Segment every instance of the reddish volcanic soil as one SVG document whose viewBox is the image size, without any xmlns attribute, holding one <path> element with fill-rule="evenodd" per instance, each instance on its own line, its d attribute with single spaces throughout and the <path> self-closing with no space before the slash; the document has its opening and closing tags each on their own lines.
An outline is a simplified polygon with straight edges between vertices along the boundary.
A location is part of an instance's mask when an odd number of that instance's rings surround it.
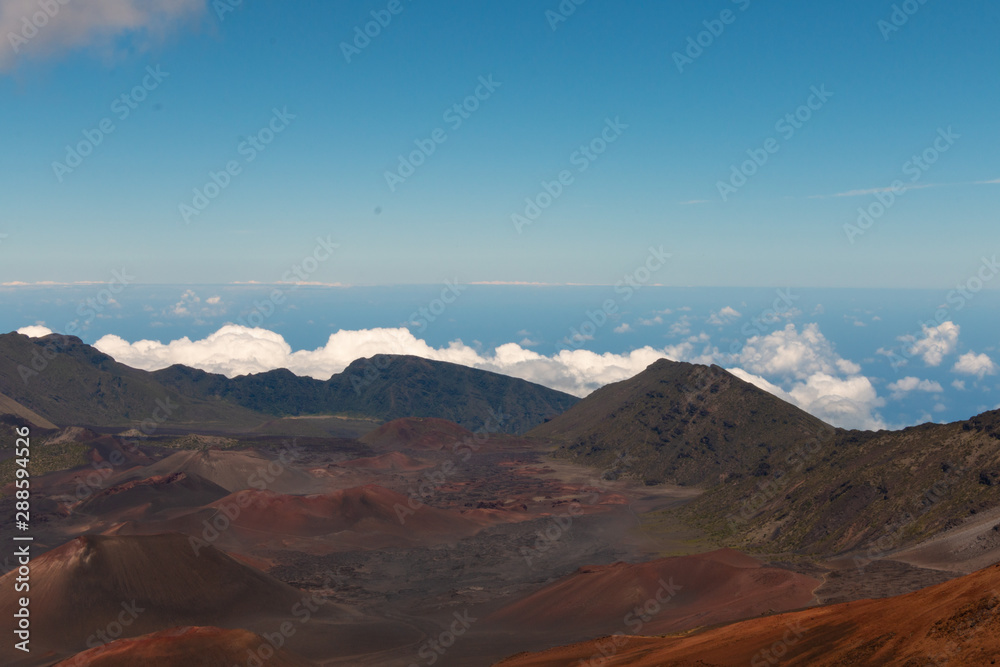
<svg viewBox="0 0 1000 667">
<path fill-rule="evenodd" d="M 30 606 L 33 632 L 32 657 L 51 649 L 57 653 L 76 652 L 101 642 L 101 631 L 112 638 L 136 636 L 181 625 L 210 625 L 241 627 L 259 632 L 273 631 L 286 621 L 295 628 L 296 651 L 304 654 L 343 655 L 380 641 L 385 647 L 413 642 L 420 636 L 412 627 L 392 621 L 383 621 L 305 593 L 241 563 L 210 546 L 201 545 L 196 554 L 188 537 L 176 534 L 144 536 L 82 536 L 31 560 Z M 15 570 L 0 579 L 0 614 L 12 619 L 19 594 L 14 591 Z M 0 646 L 0 664 L 11 664 L 23 656 L 8 642 Z M 305 626 L 304 609 L 309 607 L 313 622 Z"/>
<path fill-rule="evenodd" d="M 341 463 L 339 467 L 350 468 L 358 468 L 368 470 L 413 471 L 431 467 L 430 463 L 425 463 L 399 452 L 389 452 L 378 456 L 355 459 Z"/>
<path fill-rule="evenodd" d="M 177 534 L 150 536 L 112 537 L 90 535 L 77 538 L 31 561 L 31 609 L 35 636 L 47 638 L 55 648 L 80 650 L 91 635 L 118 617 L 125 603 L 144 610 L 136 614 L 129 613 L 128 635 L 141 634 L 184 622 L 208 620 L 221 623 L 234 618 L 291 608 L 301 597 L 300 592 L 260 572 L 241 564 L 211 547 L 204 548 L 196 555 L 187 537 Z M 9 618 L 15 608 L 17 594 L 13 585 L 16 572 L 11 572 L 0 579 L 0 613 Z"/>
<path fill-rule="evenodd" d="M 629 665 L 634 667 L 740 665 L 838 666 L 867 665 L 1000 665 L 1000 563 L 965 577 L 900 596 L 876 600 L 865 600 L 750 620 L 678 638 L 627 637 L 607 638 L 534 654 L 519 655 L 500 663 L 505 667 L 542 667 L 589 664 L 606 666 Z"/>
<path fill-rule="evenodd" d="M 267 659 L 261 661 L 269 667 L 312 667 L 316 664 L 282 649 L 273 650 L 261 636 L 245 630 L 222 629 L 213 627 L 182 627 L 162 631 L 130 639 L 124 639 L 80 653 L 68 660 L 57 663 L 57 667 L 133 667 L 137 665 L 152 667 L 174 667 L 179 664 L 188 667 L 215 667 L 235 665 L 245 665 L 253 653 L 259 655 L 262 648 Z"/>
<path fill-rule="evenodd" d="M 321 495 L 301 496 L 280 495 L 267 491 L 246 490 L 235 493 L 214 503 L 210 507 L 220 508 L 236 506 L 241 508 L 238 517 L 231 523 L 238 527 L 275 534 L 315 537 L 348 531 L 363 534 L 397 535 L 410 539 L 420 535 L 465 535 L 474 533 L 480 528 L 479 524 L 457 512 L 426 507 L 410 513 L 406 512 L 408 500 L 406 496 L 376 485 L 367 485 L 362 487 L 340 490 Z"/>
<path fill-rule="evenodd" d="M 604 566 L 586 567 L 502 609 L 491 616 L 490 620 L 528 632 L 542 632 L 555 636 L 624 632 L 661 634 L 757 616 L 769 612 L 803 608 L 813 600 L 813 591 L 822 582 L 811 577 L 777 568 L 763 567 L 757 560 L 732 550 L 726 549 L 704 554 L 667 558 L 634 564 L 620 562 Z"/>
<path fill-rule="evenodd" d="M 168 475 L 163 475 L 129 481 L 99 491 L 80 504 L 75 511 L 93 515 L 99 515 L 115 512 L 126 512 L 133 518 L 150 515 L 164 509 L 175 507 L 187 507 L 205 505 L 226 496 L 228 492 L 221 487 L 193 473 L 176 472 Z"/>
<path fill-rule="evenodd" d="M 245 490 L 229 495 L 198 510 L 159 521 L 129 522 L 108 531 L 113 534 L 150 534 L 167 531 L 176 531 L 218 542 L 219 546 L 242 553 L 255 549 L 295 547 L 313 553 L 328 553 L 349 549 L 371 549 L 445 543 L 471 536 L 488 526 L 527 518 L 519 513 L 484 509 L 456 510 L 421 506 L 411 509 L 407 496 L 376 485 L 368 485 L 319 495 L 300 496 L 279 494 L 269 491 Z"/>
<path fill-rule="evenodd" d="M 363 436 L 360 441 L 374 447 L 397 449 L 430 450 L 440 450 L 472 437 L 472 432 L 450 421 L 434 418 L 402 418 L 385 423 L 375 430 Z"/>
<path fill-rule="evenodd" d="M 193 473 L 218 485 L 231 492 L 249 488 L 267 488 L 280 493 L 306 493 L 314 490 L 317 484 L 315 479 L 294 465 L 294 452 L 287 452 L 285 462 L 268 457 L 254 451 L 227 451 L 223 450 L 193 451 L 188 450 L 175 453 L 143 469 L 142 477 L 173 474 L 178 472 Z M 122 483 L 136 478 L 137 473 L 132 471 L 111 479 L 109 483 Z"/>
</svg>

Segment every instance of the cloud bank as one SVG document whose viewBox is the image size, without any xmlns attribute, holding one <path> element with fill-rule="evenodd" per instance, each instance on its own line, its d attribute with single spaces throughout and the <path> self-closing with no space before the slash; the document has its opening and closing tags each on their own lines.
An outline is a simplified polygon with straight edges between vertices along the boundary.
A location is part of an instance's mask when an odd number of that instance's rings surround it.
<svg viewBox="0 0 1000 667">
<path fill-rule="evenodd" d="M 354 360 L 379 354 L 412 355 L 510 375 L 582 397 L 600 387 L 635 376 L 659 358 L 724 366 L 741 378 L 839 427 L 880 429 L 886 426 L 876 410 L 885 404 L 857 364 L 840 357 L 815 324 L 806 325 L 800 332 L 793 324 L 769 334 L 750 338 L 737 354 L 722 354 L 703 334 L 661 349 L 647 346 L 620 354 L 567 349 L 547 357 L 512 341 L 488 351 L 474 348 L 457 339 L 442 347 L 433 347 L 405 328 L 382 328 L 362 330 L 341 330 L 331 335 L 323 346 L 313 350 L 293 350 L 281 335 L 265 329 L 229 324 L 201 340 L 186 338 L 165 342 L 147 340 L 129 342 L 116 335 L 103 336 L 94 347 L 129 366 L 153 371 L 178 363 L 231 377 L 284 367 L 299 375 L 324 380 L 343 370 Z M 32 326 L 19 332 L 38 337 L 50 333 L 46 327 Z"/>
</svg>

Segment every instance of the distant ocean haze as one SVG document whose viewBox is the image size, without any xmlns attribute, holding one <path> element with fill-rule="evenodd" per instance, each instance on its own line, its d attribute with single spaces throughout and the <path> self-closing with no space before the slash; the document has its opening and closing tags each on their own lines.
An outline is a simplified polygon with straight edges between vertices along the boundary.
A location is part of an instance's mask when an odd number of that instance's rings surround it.
<svg viewBox="0 0 1000 667">
<path fill-rule="evenodd" d="M 203 366 L 198 360 L 211 355 L 214 371 L 232 375 L 288 365 L 295 373 L 322 377 L 342 370 L 354 358 L 388 352 L 428 356 L 514 375 L 581 396 L 606 383 L 631 377 L 658 357 L 718 364 L 838 426 L 893 429 L 926 421 L 953 421 L 996 407 L 1000 400 L 997 363 L 1000 359 L 994 313 L 1000 304 L 1000 290 L 986 288 L 954 299 L 955 290 L 895 290 L 763 288 L 681 288 L 644 285 L 624 299 L 614 286 L 472 285 L 452 280 L 436 285 L 372 287 L 326 287 L 302 285 L 135 285 L 126 271 L 109 284 L 0 287 L 0 329 L 11 331 L 34 325 L 77 336 L 126 363 L 151 368 L 176 363 Z M 582 328 L 599 311 L 602 325 Z M 212 346 L 226 324 L 225 345 Z M 136 347 L 138 340 L 158 342 Z M 274 302 L 276 288 L 284 298 Z"/>
</svg>

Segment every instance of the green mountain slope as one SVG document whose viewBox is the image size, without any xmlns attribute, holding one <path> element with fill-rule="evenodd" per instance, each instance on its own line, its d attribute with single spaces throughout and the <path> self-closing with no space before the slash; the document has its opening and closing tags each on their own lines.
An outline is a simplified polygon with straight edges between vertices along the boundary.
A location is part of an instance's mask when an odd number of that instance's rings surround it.
<svg viewBox="0 0 1000 667">
<path fill-rule="evenodd" d="M 187 395 L 220 398 L 253 410 L 274 415 L 339 414 L 366 416 L 385 421 L 405 417 L 435 417 L 452 421 L 472 430 L 483 427 L 509 433 L 519 433 L 559 414 L 577 402 L 578 398 L 524 380 L 454 364 L 401 355 L 378 355 L 369 359 L 359 359 L 325 382 L 295 375 L 284 369 L 230 379 L 181 366 L 174 366 L 152 373 L 156 380 Z"/>
<path fill-rule="evenodd" d="M 773 457 L 792 450 L 798 444 L 834 430 L 828 424 L 721 369 L 659 359 L 636 377 L 601 388 L 564 413 L 531 431 L 528 435 L 548 439 L 561 444 L 554 455 L 653 483 L 667 482 L 688 485 L 713 483 L 724 477 L 766 474 Z"/>
<path fill-rule="evenodd" d="M 144 422 L 163 422 L 166 427 L 249 431 L 276 417 L 310 415 L 347 415 L 383 421 L 404 417 L 434 417 L 450 420 L 472 430 L 483 427 L 497 432 L 520 433 L 558 414 L 577 402 L 577 398 L 524 380 L 453 364 L 406 356 L 383 355 L 356 361 L 326 382 L 298 376 L 284 369 L 232 379 L 179 365 L 151 373 L 125 366 L 74 337 L 54 335 L 36 339 L 13 333 L 0 336 L 0 413 L 29 414 L 53 424 L 110 427 L 138 426 Z"/>
</svg>

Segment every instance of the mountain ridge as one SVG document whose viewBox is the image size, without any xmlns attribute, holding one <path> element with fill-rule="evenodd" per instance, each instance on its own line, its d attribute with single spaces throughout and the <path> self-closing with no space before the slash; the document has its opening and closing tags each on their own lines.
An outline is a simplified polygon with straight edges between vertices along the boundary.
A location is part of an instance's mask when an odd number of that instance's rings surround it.
<svg viewBox="0 0 1000 667">
<path fill-rule="evenodd" d="M 36 339 L 13 333 L 0 335 L 0 396 L 19 413 L 33 415 L 49 424 L 114 427 L 138 424 L 168 410 L 171 424 L 242 425 L 245 430 L 277 417 L 312 415 L 348 415 L 387 421 L 403 417 L 429 417 L 447 419 L 471 430 L 482 428 L 516 434 L 544 422 L 577 402 L 578 398 L 517 378 L 455 364 L 402 355 L 381 355 L 353 361 L 344 371 L 324 381 L 298 376 L 285 368 L 231 378 L 180 365 L 150 372 L 126 366 L 75 337 L 55 334 Z"/>
</svg>

